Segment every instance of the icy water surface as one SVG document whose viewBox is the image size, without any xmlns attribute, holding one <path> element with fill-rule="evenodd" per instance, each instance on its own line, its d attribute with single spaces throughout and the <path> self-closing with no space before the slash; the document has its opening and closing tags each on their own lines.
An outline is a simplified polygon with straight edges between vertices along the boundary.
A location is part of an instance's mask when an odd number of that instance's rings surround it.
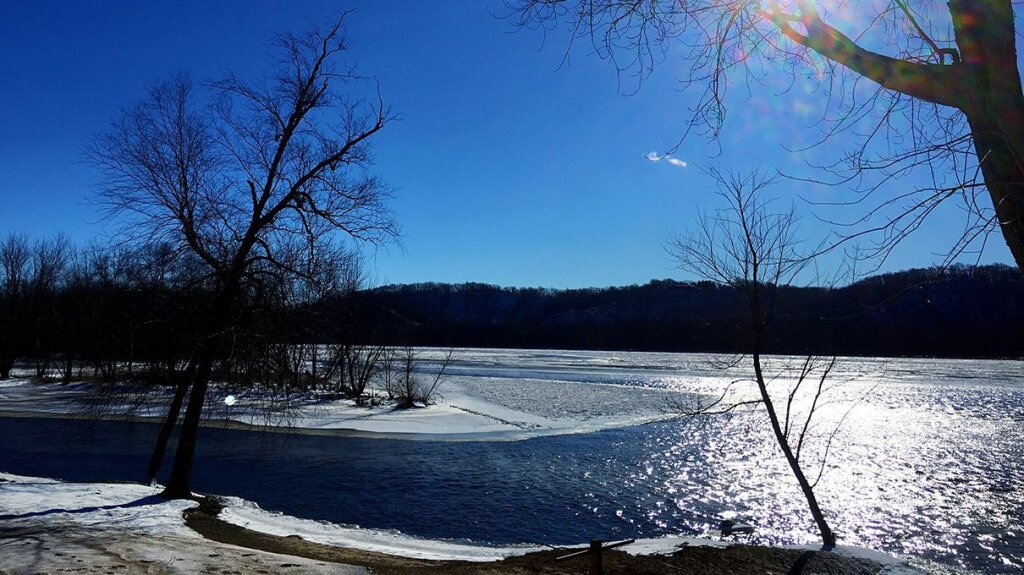
<svg viewBox="0 0 1024 575">
<path fill-rule="evenodd" d="M 237 495 L 289 514 L 435 538 L 467 539 L 487 543 L 576 543 L 588 539 L 712 534 L 720 517 L 735 517 L 757 525 L 756 541 L 768 543 L 811 543 L 816 534 L 799 492 L 760 413 L 703 421 L 671 421 L 597 432 L 498 442 L 453 442 L 311 436 L 203 429 L 195 481 L 197 490 Z M 816 477 L 823 445 L 830 451 L 818 488 L 819 498 L 842 542 L 927 560 L 930 567 L 958 572 L 1015 573 L 1024 568 L 1024 395 L 1020 362 L 997 361 L 841 359 L 833 371 L 820 423 L 809 432 L 807 463 Z M 744 375 L 746 368 L 725 366 L 722 358 L 680 354 L 472 350 L 462 352 L 453 369 L 452 387 L 504 406 L 557 419 L 587 420 L 632 413 L 647 416 L 694 392 L 715 394 Z M 156 430 L 147 424 L 0 418 L 0 470 L 73 479 L 137 478 Z M 739 382 L 732 397 L 742 400 L 750 388 Z M 841 419 L 840 434 L 831 433 Z"/>
</svg>

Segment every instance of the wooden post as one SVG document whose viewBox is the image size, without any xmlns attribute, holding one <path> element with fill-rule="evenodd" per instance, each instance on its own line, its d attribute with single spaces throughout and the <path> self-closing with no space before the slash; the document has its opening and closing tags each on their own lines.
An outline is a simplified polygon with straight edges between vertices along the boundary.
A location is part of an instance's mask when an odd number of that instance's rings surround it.
<svg viewBox="0 0 1024 575">
<path fill-rule="evenodd" d="M 592 539 L 590 542 L 590 575 L 603 575 L 603 554 L 602 541 L 597 539 Z"/>
<path fill-rule="evenodd" d="M 612 549 L 634 543 L 635 539 L 625 540 L 605 545 L 602 540 L 595 539 L 590 541 L 589 547 L 563 556 L 557 557 L 554 561 L 560 561 L 572 559 L 584 556 L 590 556 L 590 575 L 603 575 L 603 551 Z"/>
</svg>

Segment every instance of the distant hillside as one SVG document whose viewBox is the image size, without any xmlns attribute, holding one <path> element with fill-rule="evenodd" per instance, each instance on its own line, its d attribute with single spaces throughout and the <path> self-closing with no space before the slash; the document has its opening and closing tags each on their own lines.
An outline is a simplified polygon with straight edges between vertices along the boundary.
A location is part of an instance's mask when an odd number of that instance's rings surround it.
<svg viewBox="0 0 1024 575">
<path fill-rule="evenodd" d="M 507 288 L 477 283 L 393 285 L 360 292 L 355 314 L 360 325 L 372 327 L 373 339 L 384 342 L 440 346 L 742 352 L 744 317 L 741 293 L 707 282 L 654 281 L 647 284 L 623 287 L 560 290 L 528 288 Z M 918 269 L 872 277 L 842 288 L 790 288 L 780 295 L 779 314 L 771 333 L 770 351 L 777 353 L 812 353 L 858 355 L 983 357 L 1024 357 L 1024 276 L 1014 267 L 995 265 L 982 267 L 956 267 L 941 273 L 933 269 Z"/>
</svg>

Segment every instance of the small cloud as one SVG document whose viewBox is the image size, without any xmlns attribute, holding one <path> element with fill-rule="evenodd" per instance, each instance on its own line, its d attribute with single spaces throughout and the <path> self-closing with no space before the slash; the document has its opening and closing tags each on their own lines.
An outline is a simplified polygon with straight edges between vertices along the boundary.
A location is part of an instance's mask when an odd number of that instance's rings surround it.
<svg viewBox="0 0 1024 575">
<path fill-rule="evenodd" d="M 683 168 L 689 167 L 687 162 L 674 157 L 669 154 L 664 155 L 660 155 L 656 152 L 652 151 L 646 154 L 646 159 L 652 162 L 658 162 L 664 160 L 672 165 Z"/>
</svg>

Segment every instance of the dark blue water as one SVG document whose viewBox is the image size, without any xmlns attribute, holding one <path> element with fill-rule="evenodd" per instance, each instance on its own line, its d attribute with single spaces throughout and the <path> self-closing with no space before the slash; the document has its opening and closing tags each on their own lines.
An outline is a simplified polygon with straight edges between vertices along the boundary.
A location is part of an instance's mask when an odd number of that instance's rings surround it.
<svg viewBox="0 0 1024 575">
<path fill-rule="evenodd" d="M 641 454 L 629 449 L 653 429 L 644 427 L 510 442 L 437 442 L 268 433 L 209 428 L 202 429 L 193 486 L 198 492 L 234 495 L 258 502 L 262 507 L 301 517 L 376 528 L 395 529 L 411 535 L 502 544 L 531 542 L 576 543 L 593 537 L 620 538 L 679 533 L 683 524 L 641 519 L 635 512 L 624 518 L 628 504 L 649 496 L 645 489 L 607 480 L 626 468 L 635 467 Z M 142 423 L 0 417 L 0 470 L 23 475 L 53 477 L 71 481 L 140 480 L 156 433 L 156 426 Z"/>
<path fill-rule="evenodd" d="M 568 544 L 595 538 L 611 539 L 673 535 L 710 535 L 717 526 L 716 515 L 734 516 L 757 525 L 756 543 L 812 543 L 816 538 L 815 527 L 784 463 L 773 452 L 772 439 L 756 431 L 710 426 L 701 428 L 670 422 L 590 433 L 501 442 L 443 442 L 274 433 L 202 428 L 193 489 L 204 493 L 234 495 L 257 502 L 261 507 L 300 517 L 373 528 L 398 530 L 409 535 L 497 544 L 537 543 Z M 906 455 L 899 440 L 883 444 L 871 437 L 843 449 L 842 464 L 831 470 L 818 494 L 843 542 L 925 559 L 947 566 L 992 574 L 1017 572 L 1018 567 L 1004 563 L 1024 557 L 1024 533 L 1015 528 L 1021 518 L 1021 458 L 991 460 L 990 453 L 1019 449 L 1019 444 L 996 445 L 991 441 L 956 446 L 941 443 L 943 454 L 911 448 Z M 81 481 L 140 480 L 157 430 L 153 424 L 62 419 L 0 417 L 0 471 Z"/>
</svg>

